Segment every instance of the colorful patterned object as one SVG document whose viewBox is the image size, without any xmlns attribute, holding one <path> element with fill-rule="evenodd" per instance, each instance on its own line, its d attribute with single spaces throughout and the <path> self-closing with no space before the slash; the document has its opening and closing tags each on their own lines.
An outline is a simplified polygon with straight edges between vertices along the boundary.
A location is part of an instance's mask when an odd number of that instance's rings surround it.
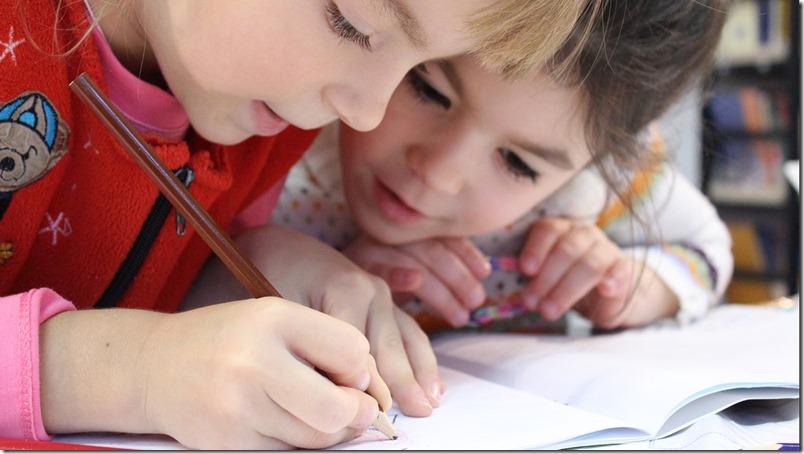
<svg viewBox="0 0 804 454">
<path fill-rule="evenodd" d="M 501 303 L 494 305 L 484 306 L 474 311 L 471 316 L 469 326 L 484 326 L 497 320 L 508 319 L 527 313 L 519 293 L 510 296 L 511 298 Z"/>
<path fill-rule="evenodd" d="M 510 256 L 506 256 L 502 257 L 490 257 L 489 260 L 493 271 L 506 271 L 519 272 L 519 268 L 517 262 L 517 258 Z"/>
<path fill-rule="evenodd" d="M 519 291 L 507 296 L 505 300 L 499 302 L 491 300 L 485 305 L 473 311 L 470 318 L 469 325 L 474 327 L 487 325 L 497 320 L 509 319 L 527 313 Z M 510 256 L 503 256 L 499 257 L 490 257 L 489 260 L 493 271 L 504 271 L 514 273 L 519 273 L 519 268 L 516 257 Z"/>
</svg>

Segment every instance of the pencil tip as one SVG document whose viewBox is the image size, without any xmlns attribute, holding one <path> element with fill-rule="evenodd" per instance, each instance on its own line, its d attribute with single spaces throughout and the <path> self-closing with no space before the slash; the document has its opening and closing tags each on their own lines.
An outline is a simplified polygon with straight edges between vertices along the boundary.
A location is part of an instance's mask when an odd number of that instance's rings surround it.
<svg viewBox="0 0 804 454">
<path fill-rule="evenodd" d="M 384 435 L 388 437 L 388 439 L 395 440 L 398 438 L 398 434 L 394 428 L 392 423 L 388 417 L 383 411 L 379 411 L 376 419 L 374 423 L 374 427 Z"/>
</svg>

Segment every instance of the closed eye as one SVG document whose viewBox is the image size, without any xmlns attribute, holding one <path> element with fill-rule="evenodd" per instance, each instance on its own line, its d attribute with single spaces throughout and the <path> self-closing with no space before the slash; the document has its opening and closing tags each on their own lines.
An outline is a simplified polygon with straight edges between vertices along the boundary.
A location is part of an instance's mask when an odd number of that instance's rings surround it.
<svg viewBox="0 0 804 454">
<path fill-rule="evenodd" d="M 343 15 L 334 1 L 328 1 L 326 8 L 327 19 L 334 33 L 343 41 L 355 43 L 363 49 L 369 51 L 373 51 L 370 41 L 370 37 L 357 30 Z"/>
<path fill-rule="evenodd" d="M 414 93 L 419 100 L 425 103 L 434 103 L 445 109 L 449 109 L 452 105 L 452 101 L 435 88 L 423 77 L 417 71 L 422 69 L 420 64 L 419 70 L 415 69 L 410 71 L 406 78 Z"/>
<path fill-rule="evenodd" d="M 526 178 L 534 182 L 536 182 L 540 174 L 534 170 L 512 150 L 504 148 L 499 148 L 498 152 L 503 160 L 506 170 L 516 177 L 519 178 Z"/>
</svg>

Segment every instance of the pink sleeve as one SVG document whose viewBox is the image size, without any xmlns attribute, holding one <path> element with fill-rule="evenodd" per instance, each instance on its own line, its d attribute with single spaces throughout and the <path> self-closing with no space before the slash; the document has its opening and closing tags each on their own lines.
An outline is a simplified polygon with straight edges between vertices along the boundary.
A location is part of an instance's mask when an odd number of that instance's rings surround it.
<svg viewBox="0 0 804 454">
<path fill-rule="evenodd" d="M 0 437 L 31 440 L 48 440 L 52 437 L 45 432 L 41 413 L 39 371 L 39 325 L 52 316 L 67 310 L 75 310 L 74 305 L 49 289 L 36 289 L 25 293 L 0 297 L 0 344 L 0 422 Z"/>
</svg>

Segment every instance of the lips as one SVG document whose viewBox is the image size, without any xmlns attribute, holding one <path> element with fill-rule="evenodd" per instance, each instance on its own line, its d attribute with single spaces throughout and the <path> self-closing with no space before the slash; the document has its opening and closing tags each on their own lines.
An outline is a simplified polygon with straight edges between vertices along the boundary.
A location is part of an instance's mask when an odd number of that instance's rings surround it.
<svg viewBox="0 0 804 454">
<path fill-rule="evenodd" d="M 272 136 L 277 134 L 284 130 L 289 124 L 287 121 L 280 117 L 263 102 L 259 101 L 254 101 L 252 104 L 252 115 L 254 126 L 254 133 L 263 136 Z"/>
<path fill-rule="evenodd" d="M 374 197 L 380 211 L 384 216 L 393 221 L 398 223 L 407 224 L 417 221 L 425 217 L 425 215 L 408 205 L 386 186 L 375 179 L 374 190 Z"/>
</svg>

